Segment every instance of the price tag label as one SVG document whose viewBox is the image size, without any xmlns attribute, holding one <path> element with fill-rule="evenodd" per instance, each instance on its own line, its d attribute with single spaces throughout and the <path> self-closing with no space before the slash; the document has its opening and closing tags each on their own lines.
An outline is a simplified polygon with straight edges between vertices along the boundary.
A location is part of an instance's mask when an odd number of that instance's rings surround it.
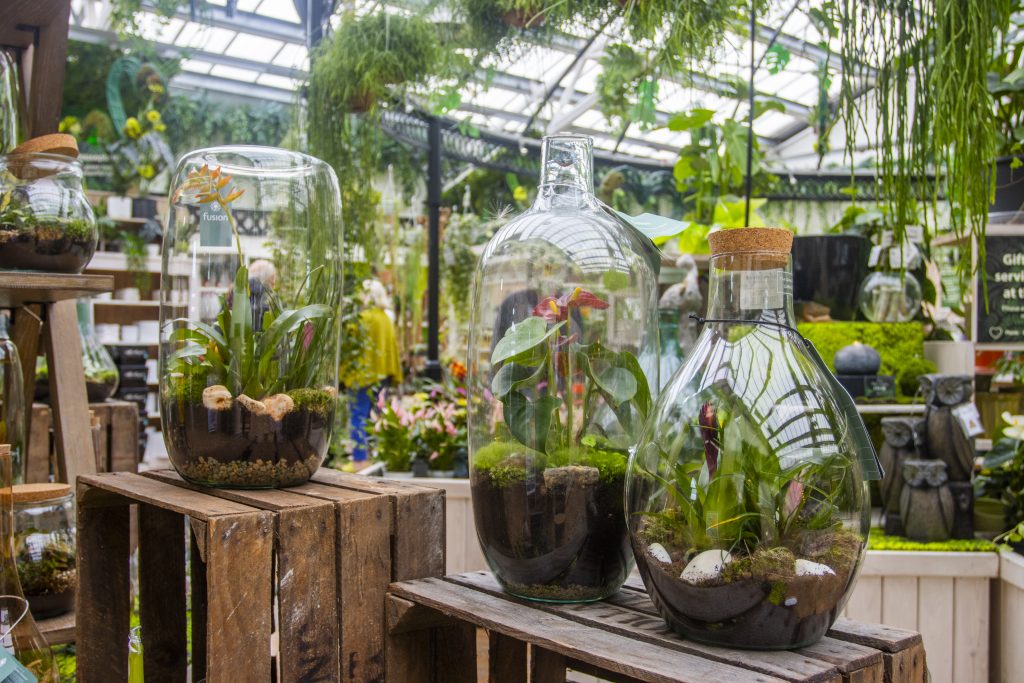
<svg viewBox="0 0 1024 683">
<path fill-rule="evenodd" d="M 979 411 L 974 403 L 965 403 L 953 409 L 953 414 L 967 438 L 973 438 L 983 433 L 984 429 L 981 422 Z"/>
<path fill-rule="evenodd" d="M 38 679 L 5 648 L 0 648 L 0 683 L 37 683 Z"/>
<path fill-rule="evenodd" d="M 883 247 L 879 245 L 877 246 L 873 246 L 870 252 L 868 262 L 868 267 L 874 267 L 878 265 L 883 249 Z"/>
<path fill-rule="evenodd" d="M 881 234 L 880 239 L 879 246 L 883 248 L 891 246 L 893 242 L 893 235 L 892 231 L 886 230 Z"/>
<path fill-rule="evenodd" d="M 924 231 L 923 226 L 914 225 L 906 226 L 906 239 L 911 242 L 916 243 L 924 243 Z"/>
<path fill-rule="evenodd" d="M 781 308 L 784 302 L 782 272 L 778 270 L 765 270 L 763 271 L 742 271 L 740 285 L 740 307 L 745 310 L 766 309 L 774 309 Z"/>
</svg>

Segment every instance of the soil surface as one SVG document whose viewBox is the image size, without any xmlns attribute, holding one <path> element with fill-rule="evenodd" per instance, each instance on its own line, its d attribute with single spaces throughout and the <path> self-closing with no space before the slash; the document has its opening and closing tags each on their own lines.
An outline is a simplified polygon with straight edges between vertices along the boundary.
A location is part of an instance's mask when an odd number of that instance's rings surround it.
<svg viewBox="0 0 1024 683">
<path fill-rule="evenodd" d="M 35 231 L 26 231 L 14 230 L 7 226 L 0 225 L 0 269 L 29 270 L 63 273 L 80 273 L 91 259 L 96 247 L 95 240 L 82 240 L 71 238 L 57 230 Z"/>
<path fill-rule="evenodd" d="M 632 560 L 623 508 L 625 479 L 620 475 L 605 481 L 600 479 L 595 468 L 563 467 L 546 469 L 516 481 L 504 481 L 497 486 L 487 470 L 474 470 L 471 481 L 476 525 L 484 553 L 496 575 L 506 590 L 521 597 L 558 602 L 597 601 L 617 591 L 631 570 Z"/>
<path fill-rule="evenodd" d="M 329 430 L 334 416 L 330 413 L 320 414 L 300 408 L 294 409 L 278 421 L 267 415 L 255 415 L 236 401 L 229 410 L 215 411 L 200 405 L 179 404 L 171 401 L 164 403 L 170 460 L 179 473 L 188 480 L 202 485 L 244 488 L 268 488 L 293 486 L 305 483 L 320 465 L 327 450 Z"/>
</svg>

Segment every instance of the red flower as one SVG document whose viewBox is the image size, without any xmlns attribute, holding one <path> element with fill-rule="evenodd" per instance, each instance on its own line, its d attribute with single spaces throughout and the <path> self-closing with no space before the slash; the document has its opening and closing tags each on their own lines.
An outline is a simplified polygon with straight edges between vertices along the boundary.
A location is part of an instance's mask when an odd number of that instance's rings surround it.
<svg viewBox="0 0 1024 683">
<path fill-rule="evenodd" d="M 609 304 L 592 293 L 577 287 L 570 293 L 557 297 L 549 296 L 540 301 L 533 310 L 533 315 L 544 318 L 549 324 L 567 320 L 570 308 L 589 307 L 600 309 L 608 308 Z"/>
<path fill-rule="evenodd" d="M 717 468 L 717 464 L 720 446 L 716 410 L 710 403 L 704 403 L 700 411 L 699 419 L 700 430 L 704 446 L 709 477 L 713 477 Z"/>
</svg>

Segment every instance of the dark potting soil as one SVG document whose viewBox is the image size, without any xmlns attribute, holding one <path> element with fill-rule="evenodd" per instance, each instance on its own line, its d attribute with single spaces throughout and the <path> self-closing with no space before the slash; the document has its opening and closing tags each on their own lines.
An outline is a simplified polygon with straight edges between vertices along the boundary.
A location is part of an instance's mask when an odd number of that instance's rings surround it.
<svg viewBox="0 0 1024 683">
<path fill-rule="evenodd" d="M 669 626 L 681 636 L 710 644 L 751 649 L 790 649 L 810 645 L 823 637 L 840 613 L 859 559 L 858 554 L 845 563 L 832 563 L 836 575 L 814 576 L 753 576 L 747 574 L 735 581 L 695 585 L 681 579 L 680 575 L 687 562 L 675 558 L 671 565 L 660 562 L 648 553 L 647 547 L 641 543 L 634 544 L 638 568 L 652 601 Z"/>
<path fill-rule="evenodd" d="M 34 595 L 25 595 L 33 618 L 38 619 L 52 618 L 69 612 L 74 608 L 75 590 L 73 588 L 56 594 Z"/>
<path fill-rule="evenodd" d="M 300 485 L 308 480 L 320 465 L 328 447 L 328 431 L 333 419 L 332 413 L 320 414 L 296 407 L 279 421 L 267 415 L 255 415 L 236 401 L 229 410 L 218 411 L 207 409 L 204 405 L 164 403 L 165 426 L 170 444 L 169 457 L 176 470 L 186 479 L 200 485 L 241 488 L 270 488 Z"/>
<path fill-rule="evenodd" d="M 496 486 L 487 470 L 474 471 L 471 483 L 476 527 L 486 558 L 505 590 L 522 597 L 557 602 L 574 602 L 600 600 L 618 590 L 631 569 L 632 559 L 623 509 L 624 478 L 620 476 L 606 481 L 593 477 L 552 477 L 558 484 L 548 486 L 542 473 Z M 556 468 L 567 470 L 582 470 L 594 468 Z"/>
<path fill-rule="evenodd" d="M 13 229 L 8 226 L 0 225 L 0 269 L 29 270 L 63 273 L 80 273 L 88 263 L 96 248 L 96 241 L 73 238 L 63 233 L 59 229 L 27 231 Z"/>
</svg>

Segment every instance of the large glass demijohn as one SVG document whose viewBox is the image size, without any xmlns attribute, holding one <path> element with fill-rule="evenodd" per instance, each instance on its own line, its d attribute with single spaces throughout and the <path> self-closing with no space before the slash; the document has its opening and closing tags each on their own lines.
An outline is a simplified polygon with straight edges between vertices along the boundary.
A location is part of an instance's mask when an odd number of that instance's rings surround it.
<svg viewBox="0 0 1024 683">
<path fill-rule="evenodd" d="M 804 646 L 822 637 L 840 612 L 852 588 L 866 542 L 870 508 L 865 479 L 877 476 L 873 449 L 862 421 L 815 351 L 795 330 L 790 259 L 791 233 L 771 228 L 749 228 L 712 233 L 708 315 L 694 351 L 662 391 L 630 462 L 626 502 L 632 544 L 642 578 L 657 608 L 672 628 L 687 638 L 728 646 L 771 649 Z"/>
<path fill-rule="evenodd" d="M 340 329 L 338 316 L 342 287 L 342 232 L 340 195 L 334 171 L 322 160 L 282 149 L 242 146 L 205 149 L 189 153 L 179 161 L 171 190 L 168 222 L 163 241 L 161 292 L 160 396 L 163 431 L 171 463 L 184 478 L 203 485 L 257 488 L 297 485 L 307 481 L 320 465 L 329 445 L 337 394 Z"/>
<path fill-rule="evenodd" d="M 618 590 L 632 566 L 623 507 L 627 453 L 636 441 L 658 385 L 658 338 L 655 266 L 642 236 L 608 212 L 593 196 L 591 139 L 574 135 L 545 138 L 542 157 L 542 180 L 534 206 L 499 230 L 487 245 L 476 272 L 468 368 L 471 487 L 477 532 L 487 561 L 505 590 L 526 598 L 554 601 L 596 601 Z"/>
</svg>

